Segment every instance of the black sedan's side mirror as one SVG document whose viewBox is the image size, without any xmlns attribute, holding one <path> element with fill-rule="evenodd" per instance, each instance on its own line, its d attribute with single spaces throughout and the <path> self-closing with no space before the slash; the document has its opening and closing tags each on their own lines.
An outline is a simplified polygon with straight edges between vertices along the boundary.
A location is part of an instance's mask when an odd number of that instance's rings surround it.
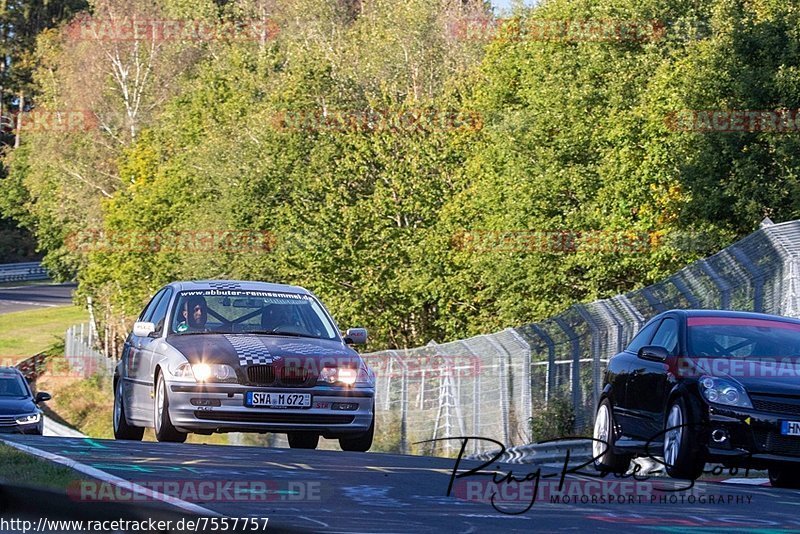
<svg viewBox="0 0 800 534">
<path fill-rule="evenodd" d="M 45 402 L 51 400 L 52 396 L 49 393 L 45 392 L 38 392 L 35 397 L 34 402 L 36 403 Z"/>
<path fill-rule="evenodd" d="M 638 357 L 645 360 L 660 362 L 665 362 L 671 354 L 663 347 L 652 345 L 654 346 L 645 346 L 639 349 L 638 353 Z"/>
</svg>

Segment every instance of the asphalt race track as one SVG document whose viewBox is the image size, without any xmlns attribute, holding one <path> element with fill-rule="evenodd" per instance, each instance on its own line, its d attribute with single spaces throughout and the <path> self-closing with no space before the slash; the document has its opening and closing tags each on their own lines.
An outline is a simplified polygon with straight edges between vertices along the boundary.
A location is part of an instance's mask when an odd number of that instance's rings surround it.
<svg viewBox="0 0 800 534">
<path fill-rule="evenodd" d="M 72 294 L 75 288 L 75 284 L 60 284 L 34 285 L 11 287 L 0 287 L 0 314 L 44 307 L 66 306 L 72 304 Z"/>
<path fill-rule="evenodd" d="M 552 503 L 544 494 L 558 482 L 559 469 L 552 467 L 541 470 L 554 478 L 541 477 L 538 501 L 520 515 L 502 514 L 487 499 L 501 486 L 491 486 L 491 477 L 477 476 L 456 480 L 452 497 L 446 495 L 455 460 L 390 454 L 139 442 L 28 436 L 10 436 L 3 439 L 48 451 L 158 491 L 165 482 L 178 483 L 183 499 L 229 517 L 269 517 L 269 531 L 284 527 L 317 532 L 379 532 L 392 533 L 518 531 L 620 531 L 620 527 L 642 531 L 699 532 L 723 530 L 760 533 L 800 529 L 800 491 L 770 488 L 763 479 L 732 478 L 730 474 L 721 474 L 718 481 L 698 482 L 692 490 L 667 493 L 652 488 L 675 489 L 677 483 L 663 477 L 637 483 L 631 480 L 600 479 L 574 474 L 566 475 L 564 485 L 575 500 L 616 496 L 623 502 Z M 506 501 L 494 503 L 507 512 L 521 512 L 531 503 L 517 494 L 520 486 L 504 485 Z M 494 464 L 490 467 L 523 478 L 534 466 Z M 215 493 L 193 498 L 186 490 L 199 487 L 200 483 L 213 484 Z M 74 494 L 83 500 L 104 498 L 94 485 L 88 492 Z M 481 463 L 464 461 L 461 470 L 476 467 Z M 635 497 L 623 486 L 638 484 Z"/>
</svg>

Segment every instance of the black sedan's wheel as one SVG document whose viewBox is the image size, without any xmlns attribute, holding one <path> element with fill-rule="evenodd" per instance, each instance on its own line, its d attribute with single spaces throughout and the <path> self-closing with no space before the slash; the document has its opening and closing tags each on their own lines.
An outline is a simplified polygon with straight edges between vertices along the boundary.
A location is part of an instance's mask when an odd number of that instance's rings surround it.
<svg viewBox="0 0 800 534">
<path fill-rule="evenodd" d="M 796 489 L 800 489 L 800 467 L 793 465 L 787 465 L 783 464 L 769 467 L 768 471 L 770 482 L 773 487 Z"/>
<path fill-rule="evenodd" d="M 374 414 L 373 417 L 372 422 L 367 432 L 364 433 L 355 437 L 347 438 L 341 438 L 338 440 L 343 451 L 362 452 L 366 452 L 371 448 L 374 437 Z"/>
<path fill-rule="evenodd" d="M 113 427 L 115 440 L 128 440 L 141 441 L 144 433 L 144 428 L 134 426 L 128 423 L 124 409 L 124 400 L 122 390 L 122 379 L 119 379 L 115 388 L 114 396 L 113 419 Z"/>
<path fill-rule="evenodd" d="M 613 451 L 613 446 L 615 441 L 614 432 L 613 410 L 612 405 L 609 399 L 604 399 L 598 408 L 596 416 L 593 434 L 593 442 L 592 446 L 593 450 L 594 464 L 596 469 L 602 472 L 626 473 L 631 460 L 631 455 L 625 454 L 618 454 Z"/>
<path fill-rule="evenodd" d="M 705 462 L 703 457 L 698 449 L 693 427 L 689 418 L 684 399 L 678 396 L 671 404 L 667 412 L 663 437 L 663 452 L 666 471 L 672 478 L 695 480 L 701 475 Z"/>
<path fill-rule="evenodd" d="M 181 443 L 186 440 L 187 434 L 183 432 L 179 432 L 172 424 L 169 414 L 169 405 L 165 382 L 163 374 L 159 374 L 156 386 L 156 390 L 154 408 L 154 419 L 156 439 L 160 442 L 177 442 Z"/>
<path fill-rule="evenodd" d="M 302 432 L 290 432 L 287 436 L 291 448 L 304 449 L 316 449 L 319 441 L 319 435 L 317 434 Z"/>
</svg>

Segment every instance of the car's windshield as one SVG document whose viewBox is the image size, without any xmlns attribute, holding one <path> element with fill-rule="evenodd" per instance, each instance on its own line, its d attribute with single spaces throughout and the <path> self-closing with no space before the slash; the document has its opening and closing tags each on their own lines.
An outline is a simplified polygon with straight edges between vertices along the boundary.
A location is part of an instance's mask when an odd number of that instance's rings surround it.
<svg viewBox="0 0 800 534">
<path fill-rule="evenodd" d="M 170 333 L 176 335 L 185 335 L 199 333 L 252 333 L 282 335 L 328 339 L 339 339 L 336 329 L 324 312 L 320 303 L 310 295 L 280 292 L 245 290 L 197 290 L 180 292 L 176 300 L 170 327 Z"/>
<path fill-rule="evenodd" d="M 726 317 L 690 317 L 687 322 L 688 330 L 688 348 L 690 356 L 754 358 L 777 358 L 800 357 L 800 324 L 775 320 Z"/>
<path fill-rule="evenodd" d="M 23 397 L 27 396 L 27 389 L 21 377 L 15 373 L 0 373 L 0 397 Z"/>
</svg>

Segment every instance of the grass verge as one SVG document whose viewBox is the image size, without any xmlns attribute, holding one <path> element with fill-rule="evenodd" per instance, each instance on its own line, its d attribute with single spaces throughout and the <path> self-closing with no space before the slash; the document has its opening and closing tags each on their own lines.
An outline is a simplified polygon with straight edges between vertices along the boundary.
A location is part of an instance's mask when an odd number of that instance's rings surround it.
<svg viewBox="0 0 800 534">
<path fill-rule="evenodd" d="M 60 490 L 65 490 L 69 484 L 81 478 L 78 473 L 67 467 L 34 457 L 4 444 L 0 444 L 0 479 L 8 483 Z"/>
<path fill-rule="evenodd" d="M 0 359 L 4 364 L 10 361 L 15 364 L 19 361 L 38 353 L 45 351 L 57 344 L 63 345 L 65 333 L 68 327 L 88 320 L 88 313 L 80 307 L 72 306 L 59 307 L 20 311 L 0 315 Z"/>
</svg>

